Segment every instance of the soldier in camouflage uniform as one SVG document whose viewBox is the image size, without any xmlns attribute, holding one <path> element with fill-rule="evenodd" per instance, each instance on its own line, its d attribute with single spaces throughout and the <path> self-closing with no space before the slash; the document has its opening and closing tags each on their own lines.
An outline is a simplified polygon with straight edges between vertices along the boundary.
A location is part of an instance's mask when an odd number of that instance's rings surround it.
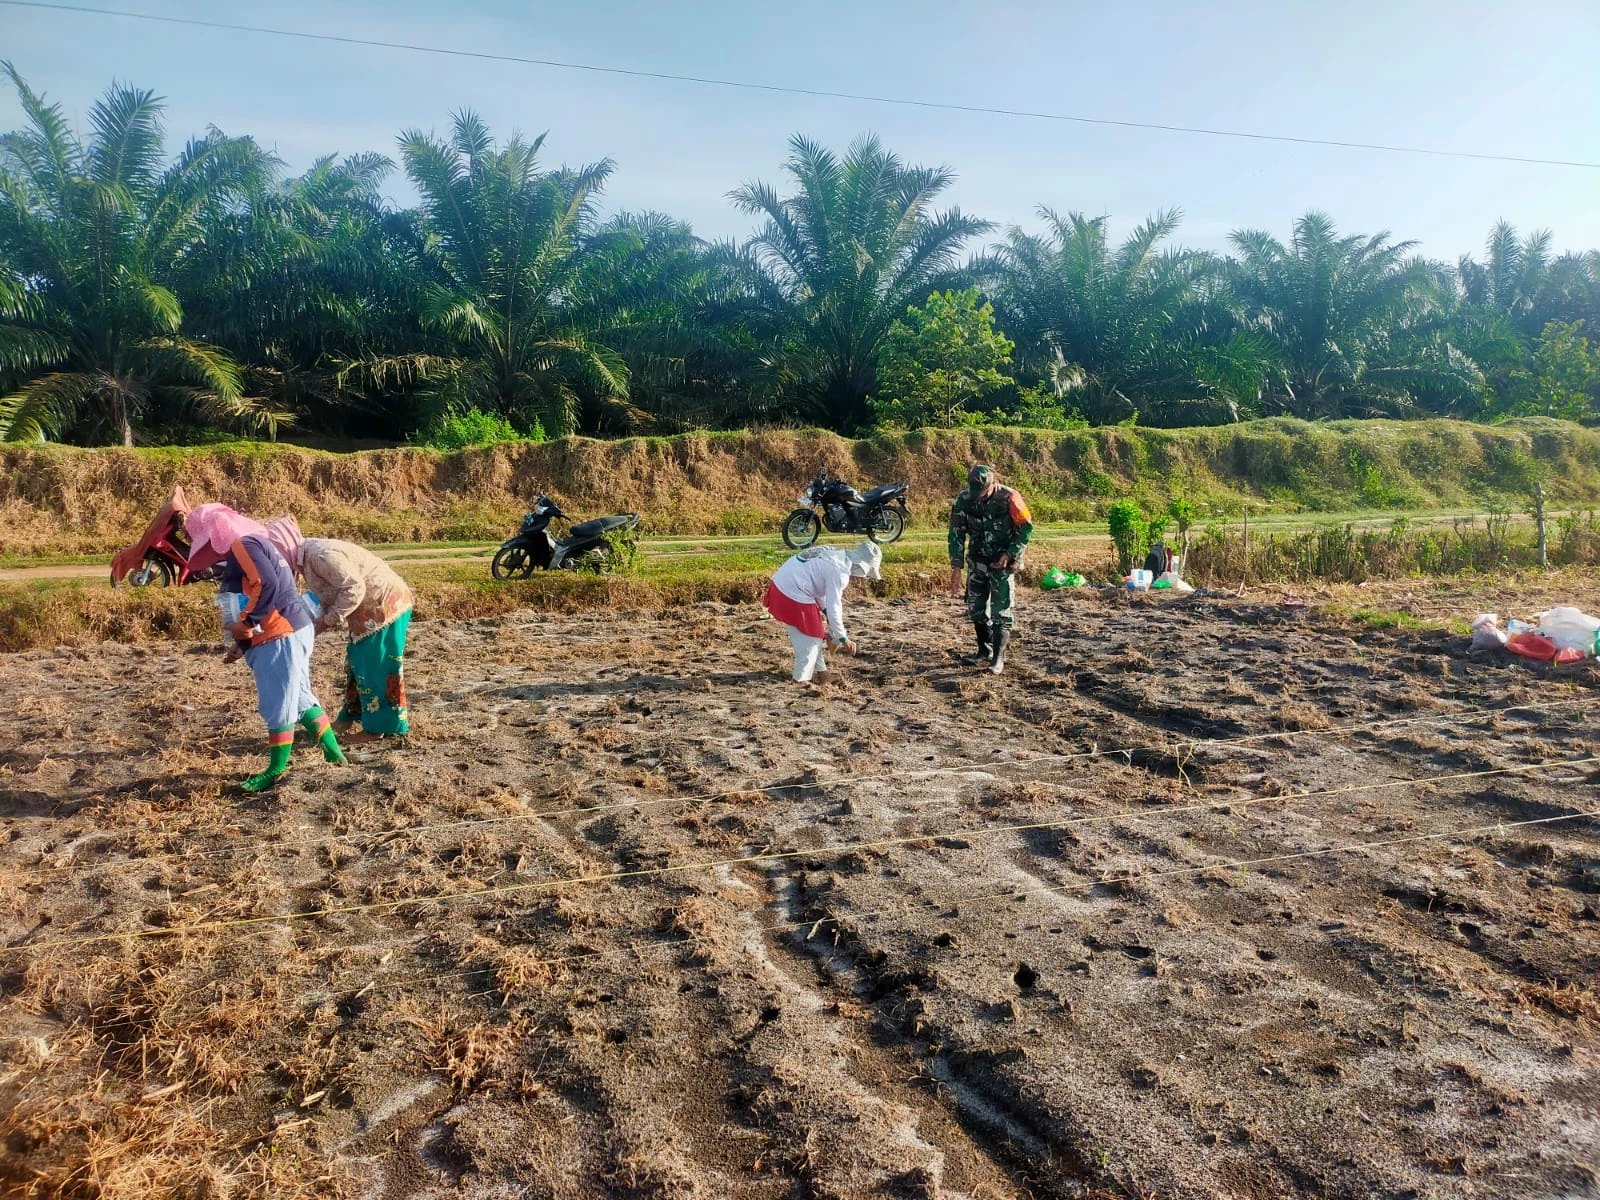
<svg viewBox="0 0 1600 1200">
<path fill-rule="evenodd" d="M 969 472 L 969 487 L 954 498 L 948 542 L 951 567 L 951 593 L 962 596 L 961 569 L 968 568 L 964 592 L 969 617 L 977 634 L 978 652 L 971 661 L 988 663 L 993 674 L 1002 673 L 1013 624 L 1013 576 L 1032 531 L 1031 515 L 1021 494 L 997 483 L 992 467 L 976 464 Z"/>
</svg>

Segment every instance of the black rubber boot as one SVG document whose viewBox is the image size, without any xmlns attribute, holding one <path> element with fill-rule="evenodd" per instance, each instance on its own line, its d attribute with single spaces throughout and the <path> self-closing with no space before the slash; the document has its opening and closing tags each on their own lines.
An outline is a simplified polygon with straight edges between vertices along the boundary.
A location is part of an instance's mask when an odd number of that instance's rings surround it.
<svg viewBox="0 0 1600 1200">
<path fill-rule="evenodd" d="M 993 646 L 993 652 L 989 667 L 990 671 L 997 675 L 1003 672 L 1007 653 L 1013 632 L 1010 627 L 1001 626 L 994 631 Z"/>
<path fill-rule="evenodd" d="M 983 623 L 974 623 L 974 628 L 977 638 L 977 650 L 975 654 L 968 656 L 967 661 L 977 664 L 992 661 L 993 652 L 990 627 Z"/>
</svg>

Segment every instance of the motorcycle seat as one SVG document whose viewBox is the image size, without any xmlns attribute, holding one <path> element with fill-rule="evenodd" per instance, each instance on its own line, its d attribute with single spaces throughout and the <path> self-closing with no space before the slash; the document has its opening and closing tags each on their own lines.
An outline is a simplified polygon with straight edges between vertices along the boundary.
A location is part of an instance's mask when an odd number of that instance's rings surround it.
<svg viewBox="0 0 1600 1200">
<path fill-rule="evenodd" d="M 591 519 L 571 526 L 570 537 L 577 539 L 596 537 L 615 530 L 630 527 L 638 521 L 638 514 L 622 514 Z"/>
<path fill-rule="evenodd" d="M 879 485 L 871 489 L 861 497 L 861 503 L 874 504 L 881 503 L 892 498 L 897 494 L 905 490 L 906 484 Z"/>
</svg>

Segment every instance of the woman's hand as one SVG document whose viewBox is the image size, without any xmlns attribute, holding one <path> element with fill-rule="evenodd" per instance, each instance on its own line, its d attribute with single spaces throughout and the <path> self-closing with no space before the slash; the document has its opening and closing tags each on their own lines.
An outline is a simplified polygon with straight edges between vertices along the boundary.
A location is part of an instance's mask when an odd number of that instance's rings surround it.
<svg viewBox="0 0 1600 1200">
<path fill-rule="evenodd" d="M 858 651 L 857 643 L 851 640 L 847 640 L 838 644 L 836 648 L 853 657 L 857 655 Z"/>
<path fill-rule="evenodd" d="M 250 627 L 241 622 L 237 622 L 227 627 L 227 632 L 239 642 L 247 642 L 250 638 L 251 634 Z"/>
</svg>

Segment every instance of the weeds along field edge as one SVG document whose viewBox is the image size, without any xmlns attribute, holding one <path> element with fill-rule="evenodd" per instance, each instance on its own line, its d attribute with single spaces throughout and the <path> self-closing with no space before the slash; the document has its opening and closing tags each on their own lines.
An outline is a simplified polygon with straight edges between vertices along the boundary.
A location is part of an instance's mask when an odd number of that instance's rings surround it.
<svg viewBox="0 0 1600 1200">
<path fill-rule="evenodd" d="M 1431 521 L 1396 518 L 1385 527 L 1359 527 L 1354 521 L 1305 529 L 1248 528 L 1242 523 L 1214 524 L 1190 535 L 1183 574 L 1198 587 L 1362 585 L 1384 581 L 1504 580 L 1508 585 L 1529 571 L 1542 579 L 1534 530 L 1503 511 Z M 633 571 L 614 575 L 539 573 L 527 580 L 496 582 L 480 560 L 395 562 L 417 593 L 417 618 L 465 620 L 499 617 L 513 611 L 653 611 L 699 603 L 757 603 L 786 549 L 740 545 L 642 555 Z M 218 633 L 211 588 L 114 589 L 89 579 L 52 579 L 0 584 L 0 652 L 96 644 L 205 639 Z M 884 579 L 869 588 L 880 601 L 943 593 L 949 585 L 943 540 L 917 537 L 887 549 Z M 1056 532 L 1037 537 L 1019 578 L 1030 589 L 1054 566 L 1082 572 L 1094 581 L 1114 583 L 1119 575 L 1107 541 Z M 1552 522 L 1547 553 L 1550 568 L 1572 572 L 1571 602 L 1582 605 L 1600 557 L 1600 515 L 1569 513 Z"/>
</svg>

